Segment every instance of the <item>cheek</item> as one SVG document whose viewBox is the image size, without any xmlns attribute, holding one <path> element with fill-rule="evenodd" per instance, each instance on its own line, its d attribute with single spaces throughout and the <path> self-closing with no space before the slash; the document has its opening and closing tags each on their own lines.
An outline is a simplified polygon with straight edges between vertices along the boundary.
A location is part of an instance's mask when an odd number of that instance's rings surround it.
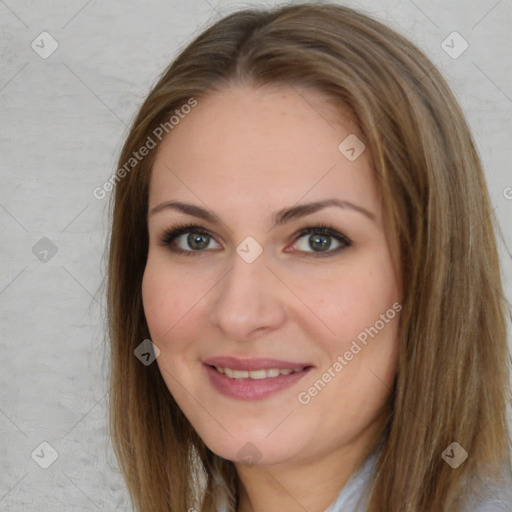
<svg viewBox="0 0 512 512">
<path fill-rule="evenodd" d="M 165 280 L 160 279 L 160 272 L 148 263 L 143 276 L 142 285 L 142 298 L 145 317 L 153 339 L 160 338 L 172 325 L 172 319 L 168 316 L 167 311 L 173 311 L 176 309 L 170 306 L 168 302 L 171 298 L 168 293 L 170 288 L 166 285 Z"/>
<path fill-rule="evenodd" d="M 303 302 L 308 305 L 310 313 L 296 316 L 302 319 L 304 329 L 318 331 L 319 337 L 329 341 L 331 348 L 340 350 L 366 328 L 371 326 L 399 299 L 397 287 L 392 273 L 388 265 L 372 260 L 365 264 L 355 261 L 342 267 L 328 276 L 324 276 L 316 280 L 316 285 L 305 284 L 301 287 L 296 287 L 297 295 L 304 298 Z"/>
<path fill-rule="evenodd" d="M 183 276 L 178 275 L 170 270 L 168 265 L 161 263 L 155 258 L 149 257 L 144 273 L 142 283 L 142 297 L 145 316 L 153 341 L 159 345 L 166 345 L 168 340 L 176 337 L 176 333 L 186 324 L 194 304 L 197 300 L 197 283 L 193 280 L 188 280 Z"/>
<path fill-rule="evenodd" d="M 329 280 L 320 280 L 320 286 L 311 289 L 307 295 L 317 318 L 310 315 L 303 317 L 303 322 L 309 322 L 309 331 L 319 317 L 325 326 L 315 340 L 327 357 L 319 373 L 330 371 L 336 375 L 328 386 L 329 392 L 322 391 L 322 398 L 316 401 L 318 406 L 328 408 L 334 403 L 342 402 L 344 413 L 354 420 L 372 414 L 383 405 L 390 390 L 395 376 L 398 348 L 399 302 L 399 292 L 390 264 L 376 255 L 363 263 L 361 260 L 348 264 Z"/>
<path fill-rule="evenodd" d="M 188 281 L 189 286 L 184 286 L 187 279 L 170 270 L 168 264 L 158 264 L 157 259 L 148 258 L 148 262 L 144 272 L 142 283 L 142 296 L 144 312 L 152 341 L 160 350 L 160 355 L 156 361 L 169 390 L 179 403 L 181 386 L 177 382 L 184 382 L 184 377 L 188 374 L 184 370 L 189 367 L 187 360 L 190 356 L 187 351 L 190 345 L 189 340 L 195 336 L 195 324 L 192 306 L 198 299 L 194 297 L 193 288 L 193 281 Z"/>
</svg>

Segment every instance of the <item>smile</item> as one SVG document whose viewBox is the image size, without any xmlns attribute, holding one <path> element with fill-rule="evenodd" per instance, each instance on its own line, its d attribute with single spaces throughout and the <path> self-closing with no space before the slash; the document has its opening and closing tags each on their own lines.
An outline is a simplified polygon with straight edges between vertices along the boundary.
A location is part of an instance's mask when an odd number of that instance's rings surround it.
<svg viewBox="0 0 512 512">
<path fill-rule="evenodd" d="M 275 395 L 284 390 L 293 386 L 297 383 L 315 367 L 305 362 L 295 362 L 279 360 L 271 358 L 260 358 L 240 359 L 227 356 L 219 356 L 202 361 L 208 380 L 215 391 L 226 397 L 234 399 L 249 401 L 260 400 Z"/>
</svg>

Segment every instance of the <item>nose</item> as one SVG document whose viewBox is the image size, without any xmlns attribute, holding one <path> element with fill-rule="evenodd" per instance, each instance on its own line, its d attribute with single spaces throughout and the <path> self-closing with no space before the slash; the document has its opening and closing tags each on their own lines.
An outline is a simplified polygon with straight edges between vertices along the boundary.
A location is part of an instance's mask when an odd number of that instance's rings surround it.
<svg viewBox="0 0 512 512">
<path fill-rule="evenodd" d="M 250 264 L 240 257 L 236 252 L 233 256 L 233 264 L 231 269 L 214 289 L 213 302 L 210 312 L 210 320 L 213 325 L 222 331 L 223 335 L 228 339 L 239 341 L 252 339 L 254 333 L 270 332 L 278 328 L 285 322 L 287 314 L 284 302 L 285 298 L 285 291 L 282 284 L 268 267 L 263 254 Z"/>
</svg>

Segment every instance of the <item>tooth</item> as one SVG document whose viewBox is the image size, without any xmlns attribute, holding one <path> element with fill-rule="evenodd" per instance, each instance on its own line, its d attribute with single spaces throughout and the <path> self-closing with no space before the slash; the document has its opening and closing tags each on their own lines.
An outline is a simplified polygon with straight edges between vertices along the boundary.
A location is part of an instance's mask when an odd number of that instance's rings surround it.
<svg viewBox="0 0 512 512">
<path fill-rule="evenodd" d="M 263 369 L 264 370 L 250 371 L 249 374 L 249 378 L 258 380 L 259 379 L 263 379 L 267 377 L 267 371 Z"/>
<path fill-rule="evenodd" d="M 276 377 L 280 375 L 287 375 L 301 371 L 305 368 L 289 369 L 277 369 L 277 368 L 248 371 L 243 370 L 237 370 L 215 366 L 218 372 L 227 376 L 234 379 L 244 379 L 251 378 L 249 379 L 259 380 L 267 378 L 272 378 Z"/>
<path fill-rule="evenodd" d="M 248 378 L 249 376 L 249 372 L 247 371 L 233 370 L 232 373 L 233 378 L 237 379 Z"/>
</svg>

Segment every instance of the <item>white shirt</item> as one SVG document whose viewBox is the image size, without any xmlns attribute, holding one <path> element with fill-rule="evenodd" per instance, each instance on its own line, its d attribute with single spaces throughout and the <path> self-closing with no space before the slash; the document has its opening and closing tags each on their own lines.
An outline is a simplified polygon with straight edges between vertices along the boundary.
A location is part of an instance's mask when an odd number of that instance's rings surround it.
<svg viewBox="0 0 512 512">
<path fill-rule="evenodd" d="M 359 469 L 350 478 L 336 499 L 324 512 L 367 512 L 367 499 L 364 492 L 368 485 L 380 453 L 381 444 L 379 445 Z M 498 487 L 491 482 L 485 481 L 485 488 L 484 496 L 478 500 L 468 495 L 466 506 L 462 512 L 512 512 L 512 475 L 511 470 L 507 468 L 506 473 L 509 479 L 505 485 Z M 221 512 L 225 512 L 226 509 L 221 508 Z"/>
<path fill-rule="evenodd" d="M 327 508 L 325 512 L 366 512 L 367 508 L 367 500 L 363 494 L 368 485 L 376 464 L 380 450 L 377 448 L 367 459 L 361 468 L 355 473 L 351 477 L 340 493 L 335 501 Z M 468 495 L 466 505 L 462 512 L 512 512 L 512 474 L 507 467 L 508 482 L 499 488 L 491 482 L 485 481 L 484 493 L 482 498 L 478 499 Z"/>
</svg>

